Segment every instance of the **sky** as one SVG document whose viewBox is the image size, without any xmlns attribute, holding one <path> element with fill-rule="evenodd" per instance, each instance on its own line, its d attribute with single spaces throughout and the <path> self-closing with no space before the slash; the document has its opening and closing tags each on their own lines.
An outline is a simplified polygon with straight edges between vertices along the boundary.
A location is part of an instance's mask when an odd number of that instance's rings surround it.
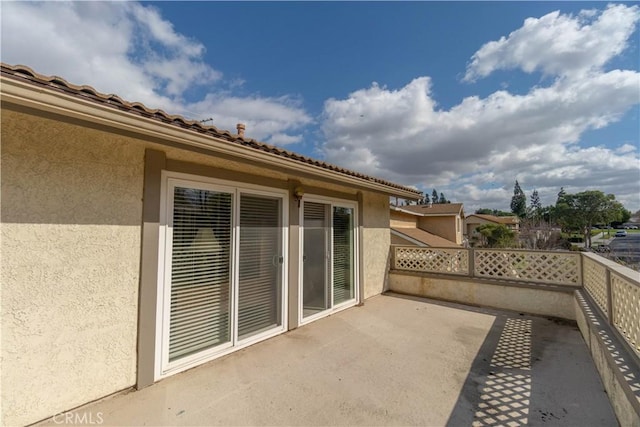
<svg viewBox="0 0 640 427">
<path fill-rule="evenodd" d="M 537 189 L 543 205 L 553 204 L 561 187 L 570 193 L 594 189 L 613 194 L 633 213 L 640 208 L 640 6 L 635 2 L 51 2 L 1 2 L 1 59 L 4 63 L 26 65 L 42 74 L 60 76 L 71 83 L 91 85 L 100 92 L 114 93 L 127 100 L 197 120 L 234 132 L 237 123 L 246 123 L 246 136 L 370 175 L 431 193 L 434 188 L 452 202 L 462 202 L 468 214 L 481 207 L 508 210 L 516 179 L 528 197 Z"/>
</svg>

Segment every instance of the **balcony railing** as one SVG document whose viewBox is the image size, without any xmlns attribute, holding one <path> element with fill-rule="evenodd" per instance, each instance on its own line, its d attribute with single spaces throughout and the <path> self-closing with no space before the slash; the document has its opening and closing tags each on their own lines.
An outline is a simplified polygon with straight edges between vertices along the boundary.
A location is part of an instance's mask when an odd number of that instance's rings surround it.
<svg viewBox="0 0 640 427">
<path fill-rule="evenodd" d="M 595 254 L 574 252 L 513 250 L 507 249 L 428 248 L 404 246 L 392 246 L 392 268 L 397 271 L 405 271 L 451 275 L 480 279 L 523 282 L 533 284 L 555 285 L 566 287 L 584 288 L 596 304 L 608 322 L 612 325 L 636 356 L 640 356 L 640 278 L 637 273 Z"/>
<path fill-rule="evenodd" d="M 400 246 L 394 246 L 393 268 L 397 270 L 405 270 L 432 273 L 453 274 L 471 277 L 562 285 L 580 286 L 582 281 L 580 258 L 580 253 L 543 251 L 504 250 L 500 249 L 432 248 Z"/>
<path fill-rule="evenodd" d="M 621 268 L 611 261 L 593 254 L 584 254 L 583 258 L 584 280 L 584 288 L 594 301 L 603 315 L 629 345 L 636 355 L 640 357 L 640 289 L 639 274 L 635 272 L 636 277 L 631 277 L 621 272 Z"/>
</svg>

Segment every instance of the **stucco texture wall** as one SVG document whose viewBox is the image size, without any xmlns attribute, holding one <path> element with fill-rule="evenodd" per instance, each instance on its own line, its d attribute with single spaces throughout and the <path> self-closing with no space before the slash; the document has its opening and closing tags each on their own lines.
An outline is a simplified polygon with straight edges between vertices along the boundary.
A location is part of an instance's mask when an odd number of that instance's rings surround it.
<svg viewBox="0 0 640 427">
<path fill-rule="evenodd" d="M 506 285 L 495 283 L 485 283 L 471 279 L 434 277 L 417 273 L 409 273 L 398 271 L 392 271 L 389 275 L 390 290 L 399 293 L 454 302 L 471 305 L 504 309 L 532 314 L 551 316 L 567 319 L 575 320 L 575 312 L 573 304 L 573 295 L 569 292 L 561 292 L 539 288 L 514 285 Z"/>
<path fill-rule="evenodd" d="M 30 423 L 133 385 L 135 380 L 138 278 L 140 253 L 140 230 L 144 148 L 123 137 L 47 119 L 3 109 L 1 120 L 2 185 L 1 190 L 2 374 L 2 425 L 20 425 Z"/>
<path fill-rule="evenodd" d="M 304 187 L 333 191 L 356 200 L 358 190 L 348 185 L 296 176 L 295 171 L 280 171 L 233 159 L 183 150 L 49 118 L 2 109 L 2 161 L 1 238 L 2 264 L 0 272 L 2 283 L 2 425 L 29 424 L 136 384 L 138 303 L 144 162 L 145 148 L 164 151 L 167 158 L 210 167 L 222 176 L 226 170 L 281 180 L 285 189 L 287 180 L 296 180 Z M 384 291 L 389 259 L 389 199 L 387 195 L 363 192 L 362 246 L 364 299 Z"/>
<path fill-rule="evenodd" d="M 360 275 L 363 281 L 364 299 L 377 295 L 385 290 L 389 263 L 390 249 L 390 241 L 389 222 L 390 218 L 389 199 L 388 195 L 365 192 L 363 196 L 363 209 L 362 246 L 361 251 L 363 258 L 363 270 Z"/>
<path fill-rule="evenodd" d="M 397 228 L 413 228 L 417 227 L 417 216 L 395 211 L 390 211 L 390 226 Z"/>
<path fill-rule="evenodd" d="M 456 222 L 454 216 L 430 216 L 428 217 L 420 217 L 418 223 L 419 228 L 439 236 L 456 243 L 461 244 L 461 239 L 456 231 Z"/>
</svg>

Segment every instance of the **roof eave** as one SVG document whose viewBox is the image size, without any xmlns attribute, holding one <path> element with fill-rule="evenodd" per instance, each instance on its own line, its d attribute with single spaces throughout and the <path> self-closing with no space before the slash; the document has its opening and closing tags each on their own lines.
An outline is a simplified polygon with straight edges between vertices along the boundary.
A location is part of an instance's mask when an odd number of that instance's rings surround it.
<svg viewBox="0 0 640 427">
<path fill-rule="evenodd" d="M 400 208 L 402 207 L 395 206 L 391 206 L 391 209 L 396 211 L 405 213 L 410 214 L 416 216 L 422 217 L 443 216 L 456 216 L 460 215 L 460 212 L 454 213 L 421 213 L 407 210 Z"/>
<path fill-rule="evenodd" d="M 58 90 L 42 87 L 37 87 L 27 82 L 1 76 L 0 97 L 1 101 L 61 115 L 80 120 L 120 129 L 137 134 L 199 148 L 216 153 L 231 154 L 239 158 L 292 171 L 302 171 L 315 176 L 386 194 L 411 200 L 419 200 L 421 193 L 338 172 L 264 151 L 232 143 L 226 140 L 209 135 L 202 135 L 190 130 L 152 119 L 135 115 L 129 112 L 64 93 Z"/>
</svg>

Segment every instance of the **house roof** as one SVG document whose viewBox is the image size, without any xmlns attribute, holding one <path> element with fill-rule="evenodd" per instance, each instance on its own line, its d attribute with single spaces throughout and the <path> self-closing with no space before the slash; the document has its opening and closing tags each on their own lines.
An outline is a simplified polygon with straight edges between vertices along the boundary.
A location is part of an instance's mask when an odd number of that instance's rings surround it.
<svg viewBox="0 0 640 427">
<path fill-rule="evenodd" d="M 502 217 L 492 215 L 480 214 L 473 214 L 466 217 L 466 221 L 467 220 L 472 217 L 476 217 L 488 221 L 500 224 L 516 224 L 520 222 L 517 216 L 500 216 Z"/>
<path fill-rule="evenodd" d="M 171 115 L 159 109 L 151 109 L 138 102 L 129 102 L 116 95 L 100 93 L 91 86 L 73 84 L 58 76 L 47 76 L 37 73 L 27 66 L 0 63 L 2 77 L 26 83 L 40 89 L 45 89 L 61 93 L 135 116 L 161 122 L 178 128 L 184 132 L 193 132 L 227 142 L 236 146 L 240 146 L 279 157 L 300 164 L 309 165 L 315 169 L 325 170 L 366 183 L 374 183 L 385 188 L 391 194 L 401 193 L 404 197 L 414 197 L 418 199 L 422 193 L 415 189 L 397 184 L 334 165 L 248 138 L 193 120 L 189 120 L 179 115 Z"/>
<path fill-rule="evenodd" d="M 395 207 L 391 207 L 395 210 L 419 215 L 420 216 L 437 216 L 458 215 L 462 213 L 463 209 L 463 203 L 446 203 L 444 204 L 420 205 L 411 205 Z"/>
<path fill-rule="evenodd" d="M 418 228 L 410 227 L 391 227 L 391 230 L 401 237 L 407 237 L 410 239 L 416 240 L 425 244 L 431 247 L 461 247 L 461 245 L 456 244 L 456 243 Z"/>
</svg>

